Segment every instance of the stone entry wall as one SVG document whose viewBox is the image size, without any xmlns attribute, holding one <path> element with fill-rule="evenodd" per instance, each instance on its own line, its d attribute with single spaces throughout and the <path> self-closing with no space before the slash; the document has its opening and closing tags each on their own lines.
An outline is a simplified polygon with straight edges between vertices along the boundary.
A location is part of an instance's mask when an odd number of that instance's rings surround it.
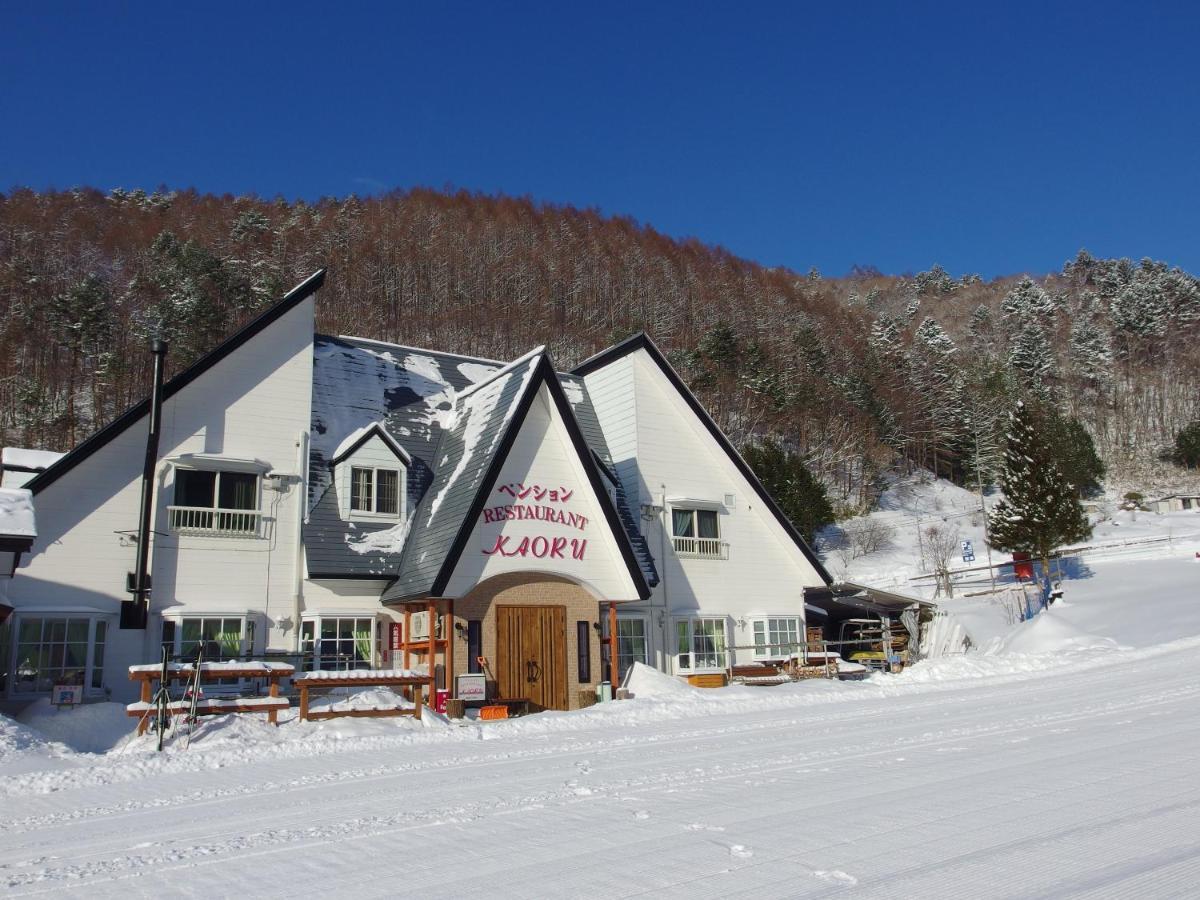
<svg viewBox="0 0 1200 900">
<path fill-rule="evenodd" d="M 581 586 L 568 579 L 548 574 L 525 572 L 500 575 L 490 578 L 454 603 L 454 623 L 463 625 L 461 635 L 458 628 L 451 628 L 451 635 L 454 640 L 454 676 L 468 672 L 466 622 L 472 619 L 482 620 L 482 655 L 487 658 L 491 671 L 489 678 L 489 695 L 494 696 L 496 688 L 494 680 L 497 652 L 496 605 L 528 606 L 564 606 L 566 611 L 566 672 L 568 705 L 570 709 L 580 708 L 579 695 L 581 689 L 591 689 L 606 677 L 601 671 L 600 633 L 593 627 L 603 615 L 598 601 Z M 578 621 L 587 621 L 591 649 L 591 680 L 584 684 L 579 683 L 577 627 Z"/>
</svg>

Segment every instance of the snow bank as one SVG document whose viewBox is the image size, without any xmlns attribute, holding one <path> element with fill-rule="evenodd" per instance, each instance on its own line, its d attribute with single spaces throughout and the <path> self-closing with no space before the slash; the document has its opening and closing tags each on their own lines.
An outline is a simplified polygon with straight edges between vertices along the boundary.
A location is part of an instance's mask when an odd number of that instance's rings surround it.
<svg viewBox="0 0 1200 900">
<path fill-rule="evenodd" d="M 36 527 L 32 495 L 29 490 L 22 488 L 0 488 L 0 534 L 28 537 L 36 537 Z"/>
<path fill-rule="evenodd" d="M 21 711 L 17 718 L 18 722 L 32 729 L 43 738 L 63 744 L 80 753 L 104 753 L 115 747 L 129 735 L 135 721 L 127 717 L 125 704 L 111 702 L 93 703 L 59 709 L 52 705 L 47 697 L 34 702 Z"/>
<path fill-rule="evenodd" d="M 1101 652 L 1119 649 L 1117 642 L 1111 638 L 1089 633 L 1067 621 L 1053 610 L 1047 610 L 1014 628 L 1010 634 L 1002 638 L 996 652 L 1011 654 L 1058 654 L 1082 652 Z"/>
<path fill-rule="evenodd" d="M 55 754 L 55 749 L 48 740 L 37 732 L 9 717 L 0 714 L 0 764 L 7 770 L 18 757 L 30 755 L 50 756 Z"/>
<path fill-rule="evenodd" d="M 661 672 L 640 662 L 635 662 L 627 674 L 623 687 L 629 691 L 632 697 L 639 699 L 682 697 L 691 695 L 698 689 L 675 677 Z"/>
</svg>

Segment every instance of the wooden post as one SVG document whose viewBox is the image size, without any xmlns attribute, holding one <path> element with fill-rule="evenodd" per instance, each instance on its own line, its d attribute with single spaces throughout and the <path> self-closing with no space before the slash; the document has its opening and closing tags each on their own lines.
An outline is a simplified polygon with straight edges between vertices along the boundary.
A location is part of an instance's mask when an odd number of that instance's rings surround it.
<svg viewBox="0 0 1200 900">
<path fill-rule="evenodd" d="M 149 704 L 152 699 L 151 682 L 149 678 L 142 679 L 140 696 L 141 702 Z M 139 722 L 137 732 L 139 736 L 144 734 L 148 727 L 149 721 L 148 716 L 145 712 Z"/>
<path fill-rule="evenodd" d="M 610 660 L 610 680 L 612 695 L 615 700 L 619 676 L 619 666 L 617 654 L 617 615 L 616 604 L 610 601 L 608 609 Z"/>
<path fill-rule="evenodd" d="M 418 685 L 413 692 L 415 706 L 413 715 L 416 720 L 421 720 L 422 716 L 422 695 Z"/>
<path fill-rule="evenodd" d="M 436 687 L 435 680 L 437 605 L 435 600 L 431 598 L 427 600 L 427 619 L 429 628 L 428 643 L 428 672 L 429 684 L 428 705 L 435 706 L 435 699 Z"/>
<path fill-rule="evenodd" d="M 300 689 L 300 710 L 299 717 L 301 721 L 306 721 L 309 713 L 309 705 L 308 684 L 303 682 L 299 685 Z"/>
<path fill-rule="evenodd" d="M 449 698 L 456 698 L 456 688 L 454 668 L 454 649 L 456 638 L 454 607 L 454 599 L 450 598 L 447 602 L 448 606 L 448 618 L 446 632 L 446 673 L 448 694 Z"/>
<path fill-rule="evenodd" d="M 269 697 L 274 698 L 278 698 L 279 694 L 279 676 L 274 673 L 269 673 Z M 271 725 L 278 725 L 277 716 L 277 710 L 273 708 L 269 710 L 268 719 Z"/>
<path fill-rule="evenodd" d="M 402 668 L 406 670 L 410 667 L 410 658 L 409 647 L 411 640 L 411 607 L 406 605 L 404 609 L 404 616 L 402 640 L 403 652 L 403 663 Z"/>
</svg>

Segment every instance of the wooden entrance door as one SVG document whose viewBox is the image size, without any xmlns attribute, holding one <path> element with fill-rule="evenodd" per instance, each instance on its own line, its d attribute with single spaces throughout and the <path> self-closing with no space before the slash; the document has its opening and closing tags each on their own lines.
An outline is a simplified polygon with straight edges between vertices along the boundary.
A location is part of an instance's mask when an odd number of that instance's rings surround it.
<svg viewBox="0 0 1200 900">
<path fill-rule="evenodd" d="M 562 710 L 568 709 L 567 692 L 565 606 L 497 606 L 497 675 L 499 695 L 503 698 L 527 698 L 533 710 L 549 709 Z"/>
</svg>

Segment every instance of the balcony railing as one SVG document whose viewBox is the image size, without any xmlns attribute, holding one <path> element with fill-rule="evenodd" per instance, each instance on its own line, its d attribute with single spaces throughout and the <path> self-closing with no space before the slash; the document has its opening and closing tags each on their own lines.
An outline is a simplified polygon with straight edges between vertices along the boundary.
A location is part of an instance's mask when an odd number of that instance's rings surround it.
<svg viewBox="0 0 1200 900">
<path fill-rule="evenodd" d="M 673 546 L 676 553 L 682 557 L 687 557 L 713 559 L 728 559 L 728 544 L 716 538 L 704 538 L 673 536 Z"/>
<path fill-rule="evenodd" d="M 169 527 L 173 532 L 222 536 L 252 537 L 258 534 L 262 516 L 260 512 L 251 510 L 233 510 L 205 507 L 191 507 L 169 506 Z"/>
</svg>

